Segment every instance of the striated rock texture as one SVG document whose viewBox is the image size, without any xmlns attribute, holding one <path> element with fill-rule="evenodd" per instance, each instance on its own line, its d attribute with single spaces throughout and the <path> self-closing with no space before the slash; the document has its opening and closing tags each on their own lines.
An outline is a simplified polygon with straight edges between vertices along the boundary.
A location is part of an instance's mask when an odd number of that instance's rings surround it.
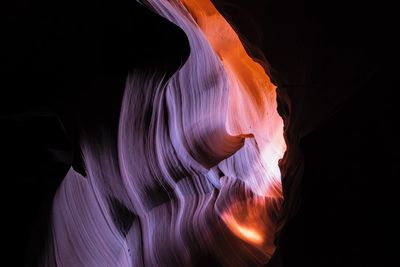
<svg viewBox="0 0 400 267">
<path fill-rule="evenodd" d="M 263 266 L 274 254 L 276 233 L 281 226 L 283 197 L 279 161 L 284 155 L 286 148 L 283 131 L 283 121 L 277 112 L 276 89 L 261 66 L 249 57 L 235 32 L 208 0 L 162 0 L 147 0 L 144 5 L 181 28 L 186 34 L 190 47 L 190 56 L 171 77 L 158 70 L 134 70 L 128 76 L 122 102 L 117 139 L 104 133 L 95 138 L 88 134 L 82 137 L 81 143 L 86 177 L 71 168 L 57 192 L 53 204 L 51 233 L 42 266 Z"/>
</svg>

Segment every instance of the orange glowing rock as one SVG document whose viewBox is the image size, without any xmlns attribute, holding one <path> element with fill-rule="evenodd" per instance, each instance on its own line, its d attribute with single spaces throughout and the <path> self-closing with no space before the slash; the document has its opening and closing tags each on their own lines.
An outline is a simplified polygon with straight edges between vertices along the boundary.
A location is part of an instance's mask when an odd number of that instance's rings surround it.
<svg viewBox="0 0 400 267">
<path fill-rule="evenodd" d="M 233 216 L 228 214 L 224 214 L 222 217 L 224 221 L 230 230 L 237 236 L 245 241 L 255 244 L 261 244 L 265 241 L 264 240 L 263 236 L 255 229 L 239 224 Z"/>
</svg>

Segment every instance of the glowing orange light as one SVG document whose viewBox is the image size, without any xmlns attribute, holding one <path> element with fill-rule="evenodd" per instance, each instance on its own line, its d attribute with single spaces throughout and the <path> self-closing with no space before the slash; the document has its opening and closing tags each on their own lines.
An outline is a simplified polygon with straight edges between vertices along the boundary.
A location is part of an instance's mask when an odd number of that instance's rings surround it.
<svg viewBox="0 0 400 267">
<path fill-rule="evenodd" d="M 243 240 L 255 244 L 262 244 L 264 240 L 261 234 L 255 229 L 242 225 L 237 222 L 233 216 L 226 214 L 225 213 L 222 217 L 224 221 L 230 230 L 237 236 Z"/>
<path fill-rule="evenodd" d="M 255 231 L 254 230 L 243 227 L 238 224 L 236 227 L 237 227 L 238 231 L 242 234 L 244 238 L 249 240 L 249 241 L 257 243 L 261 243 L 263 240 L 261 236 Z"/>
</svg>

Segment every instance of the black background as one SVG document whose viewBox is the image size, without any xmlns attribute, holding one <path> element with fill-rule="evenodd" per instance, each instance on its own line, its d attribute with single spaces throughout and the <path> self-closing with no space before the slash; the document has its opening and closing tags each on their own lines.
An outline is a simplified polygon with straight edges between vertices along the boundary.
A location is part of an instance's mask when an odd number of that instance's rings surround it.
<svg viewBox="0 0 400 267">
<path fill-rule="evenodd" d="M 233 1 L 213 1 L 251 46 L 249 50 L 256 56 L 265 55 L 272 77 L 280 87 L 296 94 L 305 94 L 305 99 L 297 100 L 306 112 L 302 119 L 311 132 L 302 139 L 301 146 L 305 161 L 300 210 L 284 229 L 279 239 L 280 246 L 271 266 L 397 266 L 395 228 L 394 218 L 397 212 L 397 181 L 398 143 L 397 131 L 398 114 L 396 50 L 397 18 L 396 9 L 384 2 L 316 1 L 297 2 L 272 0 Z M 115 133 L 125 79 L 128 71 L 137 68 L 161 68 L 170 74 L 184 61 L 189 51 L 186 38 L 180 30 L 133 1 L 38 1 L 21 0 L 1 3 L 1 53 L 0 110 L 1 195 L 4 262 L 10 261 L 7 266 L 36 266 L 36 260 L 42 248 L 51 199 L 70 164 L 83 173 L 78 142 L 80 130 L 91 133 L 100 123 Z"/>
</svg>

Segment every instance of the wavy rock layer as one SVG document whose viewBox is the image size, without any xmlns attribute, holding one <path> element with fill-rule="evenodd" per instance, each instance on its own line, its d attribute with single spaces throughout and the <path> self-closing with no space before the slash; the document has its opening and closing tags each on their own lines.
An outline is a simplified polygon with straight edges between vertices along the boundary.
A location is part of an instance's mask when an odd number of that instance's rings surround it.
<svg viewBox="0 0 400 267">
<path fill-rule="evenodd" d="M 127 78 L 121 111 L 117 141 L 105 134 L 100 139 L 82 138 L 82 148 L 87 176 L 83 177 L 71 168 L 54 198 L 51 238 L 43 266 L 260 266 L 268 262 L 275 250 L 274 242 L 283 199 L 279 163 L 286 149 L 283 133 L 283 122 L 277 111 L 275 88 L 262 67 L 248 56 L 237 35 L 209 1 L 149 0 L 144 4 L 179 27 L 187 34 L 191 52 L 185 63 L 168 80 L 163 73 L 136 70 Z"/>
</svg>

